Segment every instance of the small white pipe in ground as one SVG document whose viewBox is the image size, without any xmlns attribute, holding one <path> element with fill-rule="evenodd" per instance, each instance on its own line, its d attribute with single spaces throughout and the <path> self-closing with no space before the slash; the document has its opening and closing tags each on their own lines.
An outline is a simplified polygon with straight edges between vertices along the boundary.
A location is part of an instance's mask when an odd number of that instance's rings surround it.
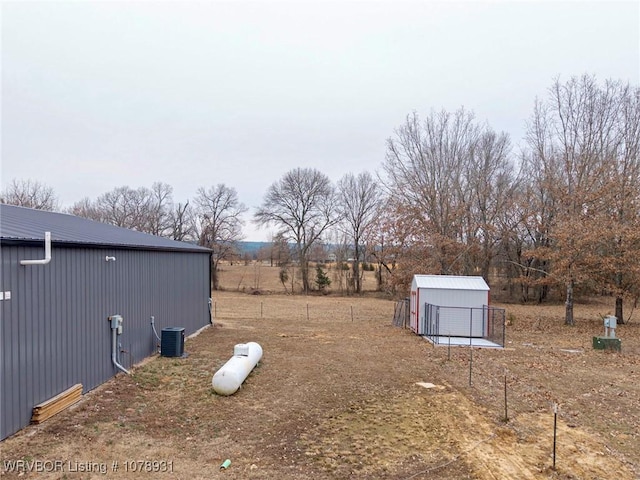
<svg viewBox="0 0 640 480">
<path fill-rule="evenodd" d="M 255 342 L 251 342 L 244 344 L 237 344 L 234 348 L 234 354 L 214 375 L 212 379 L 212 385 L 216 393 L 227 396 L 236 392 L 260 360 L 263 352 L 261 346 Z"/>
</svg>

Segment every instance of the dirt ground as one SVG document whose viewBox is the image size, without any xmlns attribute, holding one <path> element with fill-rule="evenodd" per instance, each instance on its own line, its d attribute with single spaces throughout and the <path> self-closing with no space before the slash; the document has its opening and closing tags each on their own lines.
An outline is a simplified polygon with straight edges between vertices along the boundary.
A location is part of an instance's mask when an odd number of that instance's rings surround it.
<svg viewBox="0 0 640 480">
<path fill-rule="evenodd" d="M 394 301 L 374 297 L 294 296 L 275 293 L 276 281 L 269 289 L 266 279 L 275 269 L 264 269 L 260 296 L 242 293 L 236 270 L 229 266 L 222 278 L 229 290 L 214 294 L 216 323 L 186 342 L 187 359 L 155 357 L 134 368 L 131 376 L 122 374 L 84 396 L 81 402 L 40 425 L 30 426 L 1 443 L 4 478 L 41 478 L 322 479 L 640 479 L 640 320 L 618 328 L 623 347 L 622 354 L 592 350 L 592 336 L 602 334 L 600 314 L 610 313 L 611 299 L 576 306 L 577 327 L 562 326 L 563 305 L 537 306 L 505 305 L 509 322 L 505 350 L 435 347 L 410 332 L 391 325 Z M 231 357 L 235 343 L 260 342 L 265 355 L 235 395 L 224 397 L 214 394 L 210 377 Z M 553 403 L 558 403 L 556 466 L 553 470 Z M 18 459 L 36 467 L 7 468 Z M 232 462 L 226 470 L 219 468 L 226 458 Z M 505 417 L 505 376 L 507 396 L 507 421 Z"/>
</svg>

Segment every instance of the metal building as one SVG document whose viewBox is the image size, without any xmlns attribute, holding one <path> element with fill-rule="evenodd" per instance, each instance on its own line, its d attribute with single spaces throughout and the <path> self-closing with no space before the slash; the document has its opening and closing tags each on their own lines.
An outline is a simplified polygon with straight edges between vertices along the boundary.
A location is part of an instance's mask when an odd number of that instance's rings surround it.
<svg viewBox="0 0 640 480">
<path fill-rule="evenodd" d="M 156 352 L 157 342 L 150 322 L 153 316 L 157 332 L 166 327 L 183 327 L 187 336 L 210 323 L 210 250 L 192 244 L 170 240 L 69 215 L 0 204 L 0 253 L 2 268 L 0 275 L 0 390 L 0 439 L 4 439 L 30 423 L 33 407 L 78 383 L 82 383 L 84 393 L 98 386 L 118 373 L 121 366 L 125 370 Z M 112 317 L 123 316 L 115 347 Z M 46 241 L 45 232 L 50 232 L 50 242 Z"/>
<path fill-rule="evenodd" d="M 489 305 L 490 297 L 490 288 L 481 276 L 420 275 L 414 275 L 411 288 L 411 327 L 414 332 L 423 336 L 435 328 L 435 323 L 438 319 L 439 335 L 467 337 L 483 337 L 485 326 L 482 321 L 483 309 Z M 429 314 L 429 306 L 448 307 L 453 314 L 441 319 Z M 474 309 L 469 311 L 473 315 L 472 322 L 468 317 L 468 311 L 463 309 Z"/>
</svg>

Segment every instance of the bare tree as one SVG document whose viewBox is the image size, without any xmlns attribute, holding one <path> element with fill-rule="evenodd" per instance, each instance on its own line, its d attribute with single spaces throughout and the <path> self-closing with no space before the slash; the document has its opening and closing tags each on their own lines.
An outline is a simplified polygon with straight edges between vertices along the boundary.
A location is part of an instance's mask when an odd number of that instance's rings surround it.
<svg viewBox="0 0 640 480">
<path fill-rule="evenodd" d="M 105 223 L 109 223 L 105 219 L 105 217 L 95 201 L 92 201 L 89 197 L 85 197 L 80 200 L 74 203 L 67 211 L 69 213 L 76 216 L 85 218 Z"/>
<path fill-rule="evenodd" d="M 525 254 L 537 245 L 542 245 L 549 237 L 545 233 L 545 227 L 546 211 L 541 201 L 542 209 L 536 209 L 537 203 L 534 199 L 537 193 L 529 184 L 535 173 L 522 168 L 519 174 L 514 180 L 510 191 L 508 204 L 500 213 L 498 220 L 499 241 L 497 246 L 499 258 L 496 267 L 508 283 L 509 296 L 513 298 L 517 297 L 523 302 L 528 301 L 532 296 L 542 303 L 549 288 L 539 279 L 546 279 L 548 274 L 548 265 L 544 263 L 536 263 L 537 259 Z M 518 285 L 517 296 L 515 290 Z"/>
<path fill-rule="evenodd" d="M 168 184 L 161 182 L 155 182 L 150 189 L 145 187 L 133 188 L 126 186 L 118 187 L 101 195 L 94 201 L 86 197 L 75 203 L 68 211 L 72 214 L 98 221 L 155 235 L 162 236 L 178 240 L 195 240 L 195 233 L 193 215 L 189 206 L 189 202 L 175 206 L 172 198 L 173 188 Z"/>
<path fill-rule="evenodd" d="M 544 161 L 545 158 L 553 158 L 545 141 L 548 127 L 539 113 L 541 105 L 536 103 L 533 120 L 529 125 L 528 142 L 532 151 L 524 153 L 521 164 L 522 169 L 521 173 L 522 183 L 512 206 L 515 217 L 512 226 L 520 226 L 518 237 L 518 254 L 510 259 L 520 270 L 520 282 L 524 301 L 528 300 L 531 289 L 539 304 L 547 298 L 551 286 L 556 282 L 551 275 L 551 261 L 544 255 L 537 255 L 533 252 L 546 252 L 552 244 L 551 229 L 557 217 L 558 203 L 550 187 L 554 182 L 554 168 L 551 162 Z"/>
<path fill-rule="evenodd" d="M 616 128 L 617 113 L 620 107 L 618 91 L 619 85 L 608 81 L 601 87 L 592 76 L 585 75 L 579 78 L 574 77 L 564 84 L 557 79 L 550 89 L 547 101 L 537 101 L 528 134 L 528 141 L 530 148 L 530 171 L 539 172 L 535 178 L 539 201 L 545 199 L 546 205 L 539 203 L 539 208 L 551 206 L 545 228 L 549 238 L 547 244 L 534 250 L 532 255 L 550 262 L 554 270 L 548 274 L 565 287 L 565 324 L 574 325 L 573 307 L 575 287 L 587 279 L 592 278 L 602 233 L 598 227 L 602 226 L 607 214 L 602 208 L 602 199 L 607 197 L 611 185 L 609 181 L 612 160 L 616 155 L 620 141 Z"/>
<path fill-rule="evenodd" d="M 498 134 L 485 127 L 471 153 L 469 166 L 464 173 L 466 187 L 461 196 L 466 202 L 465 240 L 469 248 L 468 263 L 465 267 L 466 272 L 479 272 L 488 282 L 490 268 L 498 251 L 498 246 L 503 233 L 501 227 L 505 212 L 509 209 L 513 201 L 515 181 L 510 152 L 510 143 L 508 135 L 504 133 Z"/>
<path fill-rule="evenodd" d="M 380 215 L 374 220 L 374 224 L 367 234 L 366 242 L 369 246 L 370 254 L 376 262 L 375 273 L 377 291 L 382 291 L 387 287 L 391 293 L 395 293 L 397 282 L 393 277 L 395 260 L 398 256 L 402 256 L 402 239 L 398 236 L 394 230 L 395 220 L 397 218 L 393 212 L 394 204 L 390 201 L 385 207 L 380 209 Z M 393 242 L 390 246 L 389 239 L 393 238 Z"/>
<path fill-rule="evenodd" d="M 353 250 L 353 278 L 355 292 L 359 294 L 362 290 L 361 279 L 360 262 L 364 260 L 366 251 L 366 244 L 363 243 L 366 238 L 376 219 L 382 196 L 381 190 L 374 180 L 373 176 L 368 172 L 363 172 L 356 176 L 350 172 L 340 179 L 337 186 L 339 215 L 342 219 L 341 224 L 341 230 L 349 237 Z"/>
<path fill-rule="evenodd" d="M 52 187 L 38 181 L 28 179 L 24 180 L 13 179 L 12 181 L 0 195 L 0 203 L 26 207 L 36 209 L 51 211 L 59 211 L 60 205 L 57 196 Z"/>
<path fill-rule="evenodd" d="M 482 274 L 488 280 L 490 266 L 496 254 L 501 232 L 499 226 L 502 211 L 509 202 L 513 179 L 509 140 L 506 134 L 497 134 L 489 126 L 476 123 L 472 113 L 461 109 L 452 114 L 445 111 L 433 112 L 422 122 L 417 114 L 409 115 L 405 122 L 387 142 L 387 153 L 383 167 L 386 175 L 385 184 L 389 198 L 384 210 L 395 212 L 385 223 L 387 243 L 397 256 L 403 255 L 401 270 L 408 268 L 442 274 Z M 398 272 L 403 279 L 397 279 L 399 286 L 410 279 L 409 271 Z"/>
<path fill-rule="evenodd" d="M 127 186 L 116 187 L 116 188 L 101 195 L 95 201 L 95 209 L 99 211 L 104 222 L 117 226 L 136 230 L 148 233 L 149 223 L 152 208 L 151 195 L 150 191 L 146 187 L 141 187 L 134 189 Z"/>
<path fill-rule="evenodd" d="M 351 241 L 343 229 L 337 228 L 332 228 L 327 236 L 328 244 L 331 245 L 331 252 L 329 256 L 333 263 L 333 286 L 341 293 L 345 293 L 345 285 L 347 293 L 350 290 L 348 286 L 349 284 L 353 285 L 352 278 L 352 270 L 350 269 L 348 260 L 350 256 L 351 245 Z"/>
<path fill-rule="evenodd" d="M 278 235 L 271 235 L 271 241 L 259 249 L 259 260 L 269 260 L 270 266 L 276 266 L 280 267 L 284 265 L 286 266 L 290 264 L 291 260 L 291 256 L 290 247 L 285 238 Z"/>
<path fill-rule="evenodd" d="M 391 201 L 396 205 L 397 214 L 404 216 L 402 232 L 407 235 L 406 228 L 412 227 L 412 242 L 431 246 L 428 265 L 424 266 L 429 272 L 446 274 L 462 273 L 462 262 L 457 261 L 465 251 L 463 243 L 463 222 L 466 206 L 462 194 L 466 190 L 462 184 L 464 171 L 470 159 L 470 152 L 479 137 L 479 132 L 473 121 L 473 115 L 462 109 L 453 114 L 447 112 L 433 113 L 422 122 L 416 113 L 407 117 L 405 122 L 387 142 L 387 152 L 383 168 L 386 174 L 386 184 Z"/>
<path fill-rule="evenodd" d="M 173 202 L 172 197 L 173 191 L 173 187 L 168 184 L 161 182 L 155 182 L 147 193 L 148 197 L 145 232 L 160 236 L 172 236 L 173 212 Z"/>
<path fill-rule="evenodd" d="M 272 235 L 270 246 L 267 247 L 271 266 L 276 265 L 279 269 L 279 278 L 285 290 L 285 293 L 288 293 L 287 286 L 287 282 L 291 279 L 291 291 L 293 294 L 293 286 L 295 274 L 291 256 L 291 248 L 286 238 L 281 235 Z"/>
<path fill-rule="evenodd" d="M 242 215 L 248 210 L 239 200 L 235 189 L 221 184 L 206 189 L 202 187 L 198 188 L 195 203 L 197 207 L 197 216 L 199 227 L 199 244 L 213 250 L 212 259 L 212 289 L 216 291 L 219 287 L 219 262 L 227 258 L 235 251 L 236 243 L 242 239 L 242 228 L 243 224 Z"/>
<path fill-rule="evenodd" d="M 328 177 L 315 169 L 297 168 L 286 173 L 281 179 L 270 186 L 266 194 L 262 206 L 254 213 L 254 222 L 259 225 L 274 225 L 279 229 L 278 233 L 283 237 L 294 242 L 302 276 L 303 289 L 306 293 L 310 290 L 309 271 L 309 255 L 314 244 L 319 241 L 326 230 L 337 222 L 336 210 L 335 206 L 336 200 L 334 189 Z"/>
<path fill-rule="evenodd" d="M 169 237 L 178 241 L 193 241 L 197 240 L 197 232 L 195 214 L 188 200 L 184 204 L 180 203 L 175 204 L 170 212 L 170 218 Z"/>
<path fill-rule="evenodd" d="M 600 235 L 601 243 L 595 269 L 599 285 L 612 292 L 615 297 L 615 315 L 620 323 L 625 323 L 623 305 L 624 297 L 637 300 L 640 296 L 640 262 L 632 260 L 640 257 L 640 88 L 616 82 L 612 85 L 618 102 L 617 117 L 615 127 L 618 140 L 615 154 L 608 159 L 607 180 L 609 187 L 601 198 L 601 209 L 604 213 L 603 230 Z"/>
</svg>

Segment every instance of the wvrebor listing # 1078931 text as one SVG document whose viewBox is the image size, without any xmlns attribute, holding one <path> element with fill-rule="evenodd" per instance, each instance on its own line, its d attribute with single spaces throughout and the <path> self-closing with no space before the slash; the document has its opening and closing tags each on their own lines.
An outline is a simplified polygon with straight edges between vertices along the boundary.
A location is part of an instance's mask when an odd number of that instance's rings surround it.
<svg viewBox="0 0 640 480">
<path fill-rule="evenodd" d="M 141 472 L 152 473 L 164 472 L 173 473 L 173 461 L 133 460 L 103 462 L 68 460 L 4 460 L 3 462 L 3 473 L 51 473 L 55 472 L 60 473 L 90 473 L 106 475 L 108 473 L 116 473 L 120 471 L 127 473 Z"/>
</svg>

